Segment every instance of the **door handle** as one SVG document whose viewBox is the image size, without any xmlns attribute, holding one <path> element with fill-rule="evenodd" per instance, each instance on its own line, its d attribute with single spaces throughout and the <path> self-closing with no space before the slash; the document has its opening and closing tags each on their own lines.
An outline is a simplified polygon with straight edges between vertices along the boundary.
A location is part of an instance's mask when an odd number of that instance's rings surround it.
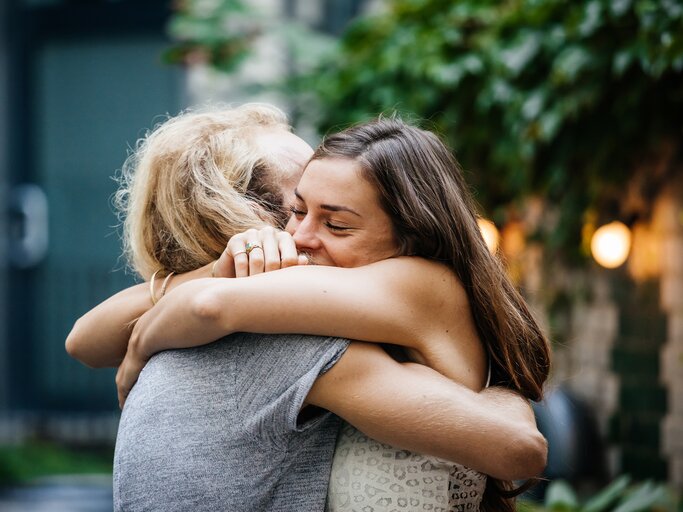
<svg viewBox="0 0 683 512">
<path fill-rule="evenodd" d="M 28 183 L 15 186 L 10 193 L 9 210 L 9 261 L 13 266 L 24 269 L 30 268 L 39 264 L 46 256 L 49 243 L 48 220 L 48 203 L 46 195 L 38 185 Z"/>
</svg>

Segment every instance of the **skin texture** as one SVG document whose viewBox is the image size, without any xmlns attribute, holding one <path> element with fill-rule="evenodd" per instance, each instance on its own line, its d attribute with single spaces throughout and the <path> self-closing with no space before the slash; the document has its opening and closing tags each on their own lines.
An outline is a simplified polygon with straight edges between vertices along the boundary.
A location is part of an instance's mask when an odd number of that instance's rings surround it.
<svg viewBox="0 0 683 512">
<path fill-rule="evenodd" d="M 408 449 L 456 460 L 499 478 L 518 479 L 538 474 L 545 464 L 546 444 L 536 429 L 533 415 L 525 401 L 506 390 L 490 390 L 476 394 L 421 365 L 396 363 L 376 346 L 354 342 L 338 364 L 316 383 L 307 401 L 335 412 L 378 440 Z M 67 351 L 94 366 L 117 364 L 126 350 L 131 322 L 142 315 L 136 327 L 140 330 L 172 310 L 174 296 L 181 304 L 191 298 L 190 313 L 206 325 L 210 319 L 225 333 L 219 311 L 227 309 L 217 286 L 233 281 L 242 285 L 255 279 L 214 279 L 189 282 L 194 278 L 209 276 L 212 268 L 220 275 L 251 275 L 296 263 L 285 236 L 263 244 L 263 250 L 254 250 L 248 257 L 241 253 L 247 240 L 261 242 L 264 238 L 252 231 L 232 242 L 215 267 L 211 264 L 190 274 L 173 278 L 169 292 L 150 313 L 143 315 L 151 306 L 147 284 L 124 291 L 93 310 L 78 321 L 67 341 Z M 374 341 L 401 341 L 388 335 L 390 328 L 397 329 L 395 305 L 406 312 L 400 317 L 411 319 L 418 302 L 444 308 L 448 306 L 427 301 L 437 295 L 433 286 L 446 286 L 458 298 L 459 290 L 445 277 L 449 273 L 437 264 L 430 263 L 436 267 L 427 279 L 411 267 L 389 267 L 377 277 L 360 269 L 340 269 L 317 267 L 269 273 L 259 278 L 281 274 L 285 281 L 278 286 L 290 288 L 287 303 L 325 304 L 324 297 L 346 297 L 347 303 L 327 304 L 337 308 L 340 324 L 349 325 L 349 305 L 358 304 L 359 297 L 371 297 L 367 290 L 378 292 L 352 324 L 361 332 L 369 332 L 372 325 L 364 325 L 377 304 L 393 298 L 379 322 Z M 332 212 L 323 207 L 329 200 L 311 201 L 310 194 L 320 183 L 318 172 L 313 172 L 309 181 L 300 184 L 300 198 L 294 209 L 305 207 L 306 215 L 295 217 L 290 223 L 301 224 L 301 244 L 318 262 L 352 266 L 394 253 L 391 236 L 379 243 L 368 234 L 367 223 L 354 224 L 344 235 L 335 234 L 329 227 Z M 458 354 L 428 348 L 454 346 L 432 341 L 448 332 L 467 333 L 469 308 L 460 302 L 442 318 L 458 318 L 460 323 L 432 326 L 430 333 L 415 333 L 413 321 L 403 323 L 404 345 L 410 347 L 411 339 L 421 357 L 444 373 L 467 379 L 470 387 L 478 390 L 483 382 L 484 363 L 480 355 L 460 355 L 465 365 L 478 361 L 478 367 L 463 371 L 453 363 Z M 327 287 L 317 290 L 318 295 L 304 301 L 291 301 L 292 283 L 286 281 L 288 272 L 312 270 L 310 283 L 322 283 Z M 338 271 L 355 272 L 357 281 L 345 274 L 341 282 L 358 284 L 346 288 L 353 293 L 327 293 Z M 340 161 L 338 190 L 350 190 L 348 179 L 358 180 L 356 168 Z M 408 281 L 396 288 L 396 275 L 413 276 L 426 283 L 426 293 L 416 293 L 416 282 Z M 128 362 L 141 355 L 140 335 L 132 334 Z M 379 207 L 372 192 L 363 204 L 349 204 L 369 218 L 368 206 Z M 387 261 L 398 265 L 429 264 L 415 258 L 401 258 Z M 134 364 L 123 363 L 116 381 L 125 380 L 126 371 L 135 372 Z M 349 248 L 341 243 L 355 243 L 360 255 L 349 256 Z M 287 255 L 281 264 L 274 257 L 274 246 Z M 416 296 L 416 302 L 401 301 L 402 296 Z M 334 216 L 334 222 L 351 222 L 346 217 Z M 272 318 L 295 318 L 281 312 Z M 172 322 L 167 324 L 181 332 L 181 326 Z M 280 330 L 272 332 L 297 332 L 297 328 Z M 380 233 L 391 234 L 385 223 Z M 247 330 L 236 324 L 227 329 Z M 105 343 L 95 347 L 97 338 Z M 439 366 L 439 359 L 450 363 Z M 136 358 L 144 364 L 146 356 Z M 266 295 L 275 296 L 264 288 Z"/>
<path fill-rule="evenodd" d="M 392 257 L 397 253 L 398 249 L 391 220 L 381 207 L 376 189 L 366 180 L 361 177 L 357 163 L 347 159 L 326 159 L 310 161 L 295 191 L 296 198 L 293 204 L 291 216 L 286 228 L 293 236 L 298 249 L 308 254 L 314 264 L 349 268 L 362 266 Z"/>
</svg>

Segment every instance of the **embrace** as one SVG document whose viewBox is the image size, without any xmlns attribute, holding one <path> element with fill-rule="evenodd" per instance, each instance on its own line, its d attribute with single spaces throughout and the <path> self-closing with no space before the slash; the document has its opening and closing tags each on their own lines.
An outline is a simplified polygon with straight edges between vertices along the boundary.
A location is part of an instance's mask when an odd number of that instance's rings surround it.
<svg viewBox="0 0 683 512">
<path fill-rule="evenodd" d="M 527 400 L 540 400 L 551 363 L 547 340 L 495 255 L 490 254 L 478 229 L 476 206 L 453 155 L 436 135 L 393 118 L 382 118 L 327 136 L 315 151 L 291 132 L 283 113 L 263 103 L 237 107 L 185 113 L 164 122 L 144 138 L 124 165 L 117 203 L 124 217 L 124 245 L 130 264 L 146 282 L 116 294 L 77 320 L 66 342 L 68 353 L 91 367 L 118 366 L 117 385 L 122 412 L 114 460 L 114 510 L 204 511 L 512 511 L 516 492 L 509 481 L 535 477 L 543 470 L 547 450 Z"/>
</svg>

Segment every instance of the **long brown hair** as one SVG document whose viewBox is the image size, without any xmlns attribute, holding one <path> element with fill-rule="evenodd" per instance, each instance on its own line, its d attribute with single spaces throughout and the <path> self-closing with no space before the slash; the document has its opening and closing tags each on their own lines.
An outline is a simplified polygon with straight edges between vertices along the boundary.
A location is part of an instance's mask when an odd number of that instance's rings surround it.
<svg viewBox="0 0 683 512">
<path fill-rule="evenodd" d="M 487 351 L 491 365 L 491 384 L 508 387 L 533 400 L 540 400 L 550 367 L 550 349 L 546 338 L 521 295 L 510 281 L 499 259 L 490 253 L 478 227 L 475 203 L 465 181 L 461 168 L 451 152 L 435 134 L 407 124 L 396 118 L 381 118 L 326 137 L 312 158 L 347 158 L 358 162 L 364 177 L 378 189 L 383 208 L 391 218 L 402 255 L 414 255 L 443 262 L 451 268 L 465 288 L 479 336 Z M 507 498 L 506 484 L 489 480 L 483 510 L 515 510 Z"/>
</svg>

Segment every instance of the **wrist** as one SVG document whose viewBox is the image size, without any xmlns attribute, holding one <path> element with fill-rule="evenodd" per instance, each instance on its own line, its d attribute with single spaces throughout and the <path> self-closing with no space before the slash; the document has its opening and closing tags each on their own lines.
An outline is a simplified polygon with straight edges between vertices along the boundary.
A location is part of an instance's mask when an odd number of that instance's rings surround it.
<svg viewBox="0 0 683 512">
<path fill-rule="evenodd" d="M 146 361 L 154 354 L 149 349 L 144 336 L 141 336 L 137 329 L 134 329 L 129 340 L 128 347 L 128 352 L 137 359 Z"/>
</svg>

